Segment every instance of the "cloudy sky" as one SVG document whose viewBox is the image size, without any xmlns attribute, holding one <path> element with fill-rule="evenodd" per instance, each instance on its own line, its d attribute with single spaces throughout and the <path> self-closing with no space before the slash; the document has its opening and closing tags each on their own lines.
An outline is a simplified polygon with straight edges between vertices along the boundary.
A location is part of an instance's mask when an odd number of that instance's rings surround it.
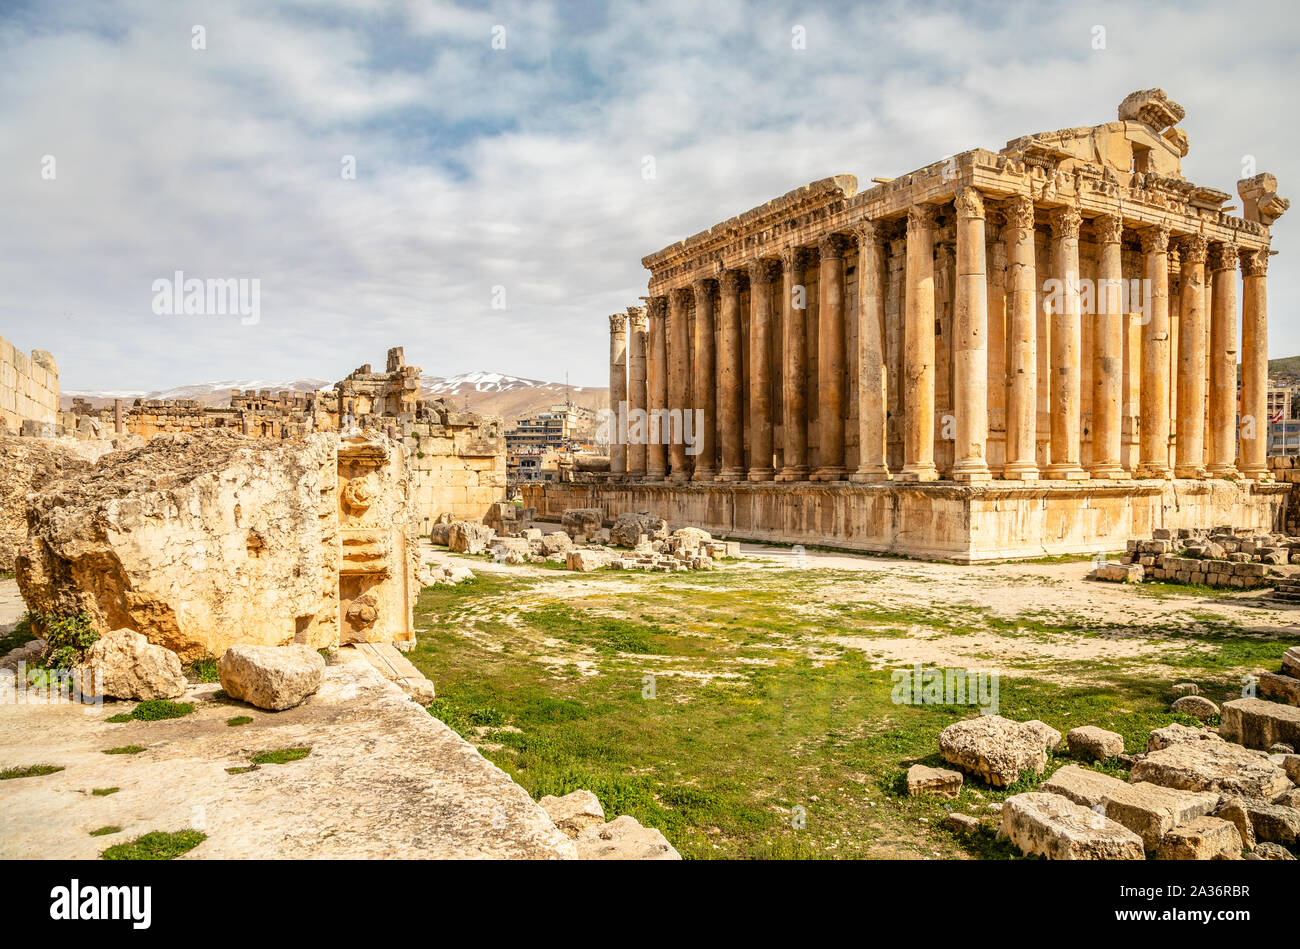
<svg viewBox="0 0 1300 949">
<path fill-rule="evenodd" d="M 438 376 L 483 369 L 579 384 L 606 384 L 607 314 L 636 302 L 647 286 L 641 256 L 809 181 L 836 173 L 892 177 L 970 147 L 998 148 L 1019 134 L 1110 121 L 1125 93 L 1158 85 L 1187 108 L 1188 178 L 1234 194 L 1245 156 L 1279 177 L 1281 193 L 1300 199 L 1300 129 L 1295 121 L 1300 15 L 1291 3 L 866 4 L 713 2 L 452 4 L 420 0 L 257 0 L 199 3 L 177 0 L 0 0 L 0 332 L 20 347 L 52 350 L 70 389 L 151 389 L 221 379 L 338 378 L 362 362 L 382 363 L 386 347 L 403 344 L 409 361 Z M 235 316 L 157 315 L 152 284 L 179 271 L 191 277 L 259 279 L 261 316 L 253 326 Z M 1273 355 L 1300 354 L 1298 208 L 1276 225 L 1269 291 Z M 802 26 L 807 48 L 793 49 L 793 28 Z M 1104 28 L 1105 49 L 1093 49 L 1097 26 Z"/>
</svg>

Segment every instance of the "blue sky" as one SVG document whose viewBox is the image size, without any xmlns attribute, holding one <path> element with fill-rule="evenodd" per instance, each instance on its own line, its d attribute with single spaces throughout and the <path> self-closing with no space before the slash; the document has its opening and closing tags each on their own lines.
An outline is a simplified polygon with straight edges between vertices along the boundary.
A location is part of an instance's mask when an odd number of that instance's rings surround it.
<svg viewBox="0 0 1300 949">
<path fill-rule="evenodd" d="M 647 286 L 641 256 L 809 181 L 835 174 L 895 176 L 972 146 L 996 149 L 1020 134 L 1109 121 L 1127 92 L 1159 85 L 1187 108 L 1187 178 L 1234 194 L 1244 155 L 1278 176 L 1282 194 L 1300 198 L 1300 132 L 1293 121 L 1300 17 L 1291 4 L 861 4 L 704 2 L 458 4 L 388 0 L 193 3 L 134 0 L 53 3 L 0 1 L 0 286 L 0 332 L 21 348 L 48 348 L 60 363 L 65 389 L 151 389 L 219 379 L 338 378 L 362 362 L 381 363 L 387 346 L 404 344 L 408 360 L 438 375 L 481 369 L 596 386 L 606 383 L 607 314 L 636 302 Z M 261 318 L 154 315 L 152 282 L 178 270 L 202 278 L 253 277 L 261 282 Z M 1276 224 L 1269 287 L 1272 354 L 1300 354 L 1293 241 L 1300 207 Z M 356 156 L 356 180 L 339 175 L 344 155 Z M 190 45 L 195 24 L 206 30 L 206 49 Z M 491 48 L 495 26 L 505 27 L 506 49 Z M 40 176 L 46 155 L 55 157 L 56 178 Z M 806 49 L 791 48 L 796 25 L 806 31 Z M 1093 49 L 1095 26 L 1105 27 L 1106 49 Z M 641 175 L 646 155 L 655 157 L 655 178 Z"/>
</svg>

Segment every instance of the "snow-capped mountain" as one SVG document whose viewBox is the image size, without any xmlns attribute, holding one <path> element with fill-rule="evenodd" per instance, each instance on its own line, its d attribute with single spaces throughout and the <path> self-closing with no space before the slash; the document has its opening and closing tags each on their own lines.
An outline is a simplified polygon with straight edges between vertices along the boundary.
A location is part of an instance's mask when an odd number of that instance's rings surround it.
<svg viewBox="0 0 1300 949">
<path fill-rule="evenodd" d="M 96 406 L 101 406 L 119 398 L 130 402 L 137 398 L 152 400 L 184 399 L 198 401 L 206 405 L 228 405 L 232 390 L 268 390 L 274 393 L 282 391 L 307 392 L 333 388 L 333 383 L 319 379 L 301 379 L 292 381 L 252 380 L 230 380 L 179 386 L 163 390 L 150 391 L 138 390 L 76 390 L 66 389 L 61 392 L 61 406 L 69 409 L 73 398 L 83 398 Z"/>
<path fill-rule="evenodd" d="M 563 393 L 567 387 L 563 384 L 523 378 L 495 372 L 477 371 L 446 377 L 422 376 L 421 387 L 424 392 L 435 397 L 453 397 L 473 392 L 482 393 L 494 393 L 528 389 L 542 390 Z M 585 387 L 571 386 L 568 391 L 578 393 L 583 392 Z"/>
</svg>

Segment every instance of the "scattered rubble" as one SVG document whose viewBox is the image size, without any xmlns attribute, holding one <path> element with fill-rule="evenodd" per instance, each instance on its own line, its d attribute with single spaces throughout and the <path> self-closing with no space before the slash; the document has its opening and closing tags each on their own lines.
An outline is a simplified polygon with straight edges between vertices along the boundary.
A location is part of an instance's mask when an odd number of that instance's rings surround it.
<svg viewBox="0 0 1300 949">
<path fill-rule="evenodd" d="M 295 707 L 319 689 L 326 664 L 323 656 L 306 646 L 295 644 L 287 646 L 258 646 L 236 645 L 226 650 L 219 660 L 218 667 L 221 686 L 229 696 L 264 709 L 277 711 Z"/>
<path fill-rule="evenodd" d="M 1105 760 L 1124 753 L 1124 741 L 1122 735 L 1094 726 L 1082 726 L 1070 730 L 1066 736 L 1066 741 L 1071 753 L 1077 757 L 1085 757 L 1097 760 Z"/>
<path fill-rule="evenodd" d="M 1025 769 L 1029 769 L 1040 775 L 1046 767 L 1049 750 L 1055 749 L 1061 742 L 1061 734 L 1040 721 L 1020 722 L 993 715 L 973 718 L 950 725 L 941 732 L 938 740 L 940 752 L 945 760 L 995 786 L 1006 786 L 1014 783 Z"/>
<path fill-rule="evenodd" d="M 1119 582 L 1140 582 L 1148 580 L 1245 589 L 1266 585 L 1279 572 L 1273 568 L 1300 563 L 1300 538 L 1248 529 L 1235 530 L 1228 525 L 1207 530 L 1202 528 L 1155 528 L 1150 539 L 1128 540 L 1126 552 L 1119 561 L 1102 563 L 1087 576 L 1091 579 Z"/>
<path fill-rule="evenodd" d="M 1142 838 L 1124 826 L 1060 795 L 1046 792 L 1029 792 L 1006 798 L 1002 812 L 999 834 L 1008 838 L 1026 854 L 1036 854 L 1051 859 L 1125 859 L 1140 860 L 1146 858 Z"/>
<path fill-rule="evenodd" d="M 916 764 L 909 768 L 906 777 L 907 792 L 909 796 L 929 794 L 950 798 L 957 798 L 963 783 L 963 776 L 959 772 Z"/>
</svg>

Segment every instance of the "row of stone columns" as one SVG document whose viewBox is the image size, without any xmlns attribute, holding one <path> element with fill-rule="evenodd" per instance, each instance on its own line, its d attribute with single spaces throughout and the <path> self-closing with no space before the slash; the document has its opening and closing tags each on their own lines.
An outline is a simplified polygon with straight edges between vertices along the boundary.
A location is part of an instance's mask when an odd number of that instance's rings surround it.
<svg viewBox="0 0 1300 949">
<path fill-rule="evenodd" d="M 1048 213 L 1053 267 L 1038 265 L 1034 202 L 1024 194 L 1005 200 L 999 260 L 1005 259 L 1005 324 L 996 335 L 1006 379 L 988 379 L 990 335 L 984 197 L 968 187 L 955 196 L 955 274 L 952 345 L 954 480 L 1108 479 L 1231 476 L 1238 472 L 1236 265 L 1243 264 L 1241 418 L 1241 474 L 1267 476 L 1267 320 L 1265 278 L 1268 250 L 1248 251 L 1195 234 L 1177 236 L 1180 328 L 1176 353 L 1172 353 L 1169 284 L 1170 230 L 1160 225 L 1139 228 L 1145 285 L 1138 466 L 1132 473 L 1122 461 L 1125 311 L 1121 290 L 1123 219 L 1110 213 L 1091 220 L 1099 254 L 1090 352 L 1083 352 L 1079 244 L 1082 215 L 1072 206 Z M 936 205 L 915 205 L 907 212 L 903 294 L 902 467 L 892 474 L 887 464 L 886 247 L 877 221 L 856 224 L 858 467 L 846 468 L 845 273 L 846 234 L 828 234 L 818 243 L 817 348 L 817 467 L 810 470 L 808 451 L 808 349 L 804 277 L 812 248 L 787 246 L 777 260 L 761 259 L 656 298 L 611 319 L 611 407 L 625 412 L 671 410 L 674 423 L 690 425 L 696 452 L 688 456 L 684 430 L 612 446 L 612 473 L 678 481 L 934 481 L 940 477 L 935 461 L 935 277 Z M 1039 373 L 1038 326 L 1041 285 L 1048 272 L 1061 286 L 1049 311 L 1049 464 L 1041 473 L 1037 462 Z M 988 467 L 989 384 L 1005 385 L 1005 461 L 996 473 Z M 1083 360 L 1091 364 L 1092 458 L 1086 471 L 1081 463 Z M 772 283 L 780 281 L 781 366 L 774 367 Z M 782 444 L 774 444 L 773 372 L 780 372 Z M 1170 465 L 1171 400 L 1176 406 L 1177 445 Z M 744 390 L 744 329 L 748 320 L 748 391 Z M 744 282 L 749 285 L 749 313 L 741 312 Z M 1213 306 L 1206 313 L 1207 265 Z M 1177 393 L 1172 393 L 1171 364 L 1177 367 Z"/>
</svg>

